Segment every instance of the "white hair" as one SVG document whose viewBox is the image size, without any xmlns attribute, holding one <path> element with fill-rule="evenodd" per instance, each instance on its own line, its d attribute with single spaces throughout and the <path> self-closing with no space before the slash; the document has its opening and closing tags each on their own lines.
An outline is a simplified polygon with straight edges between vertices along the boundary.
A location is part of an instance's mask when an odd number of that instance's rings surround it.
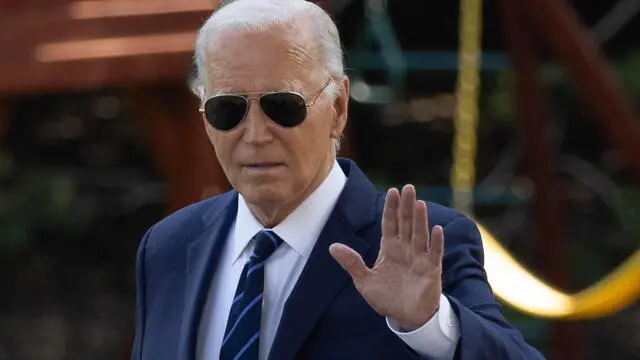
<svg viewBox="0 0 640 360">
<path fill-rule="evenodd" d="M 342 89 L 342 80 L 345 76 L 343 60 L 343 52 L 337 27 L 327 12 L 314 3 L 304 0 L 223 0 L 220 8 L 211 15 L 200 29 L 196 40 L 195 51 L 196 76 L 191 88 L 198 97 L 204 102 L 207 74 L 205 57 L 206 51 L 216 47 L 217 40 L 209 35 L 215 31 L 238 29 L 243 31 L 258 32 L 265 31 L 278 26 L 292 24 L 297 27 L 305 22 L 310 23 L 312 32 L 317 42 L 315 44 L 320 63 L 325 73 L 335 80 L 324 90 L 326 95 L 335 100 Z M 339 139 L 336 139 L 336 150 L 339 146 Z"/>
</svg>

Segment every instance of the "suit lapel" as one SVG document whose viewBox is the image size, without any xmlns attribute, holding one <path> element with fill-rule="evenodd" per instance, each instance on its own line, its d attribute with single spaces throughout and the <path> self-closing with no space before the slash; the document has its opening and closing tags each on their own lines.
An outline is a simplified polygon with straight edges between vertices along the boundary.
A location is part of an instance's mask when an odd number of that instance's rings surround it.
<svg viewBox="0 0 640 360">
<path fill-rule="evenodd" d="M 233 192 L 225 195 L 217 201 L 223 202 L 220 205 L 216 204 L 211 210 L 207 211 L 203 217 L 205 224 L 204 231 L 189 246 L 187 252 L 187 265 L 185 277 L 185 305 L 178 356 L 179 360 L 190 360 L 195 359 L 199 327 L 204 307 L 206 301 L 215 267 L 218 262 L 231 225 L 235 218 L 237 210 L 237 193 Z"/>
<path fill-rule="evenodd" d="M 325 309 L 344 286 L 350 283 L 350 277 L 336 262 L 329 253 L 329 246 L 334 242 L 338 241 L 352 248 L 364 257 L 369 247 L 362 239 L 353 234 L 351 229 L 345 224 L 331 217 L 319 238 L 298 281 L 285 305 L 282 318 L 270 353 L 270 359 L 287 360 L 293 358 L 311 332 L 315 324 Z"/>
<path fill-rule="evenodd" d="M 369 248 L 369 244 L 357 235 L 358 231 L 375 220 L 377 195 L 373 186 L 352 162 L 341 159 L 340 164 L 348 178 L 347 182 L 336 206 L 319 237 L 300 277 L 285 305 L 274 342 L 270 351 L 269 360 L 288 360 L 293 359 L 325 310 L 342 289 L 351 283 L 350 277 L 329 254 L 329 246 L 336 242 L 343 243 L 356 251 L 364 258 Z"/>
</svg>

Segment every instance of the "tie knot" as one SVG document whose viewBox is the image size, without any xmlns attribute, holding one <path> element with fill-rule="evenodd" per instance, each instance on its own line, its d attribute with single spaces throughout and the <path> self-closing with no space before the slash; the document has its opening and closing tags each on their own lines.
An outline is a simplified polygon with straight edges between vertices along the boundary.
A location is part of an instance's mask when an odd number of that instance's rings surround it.
<svg viewBox="0 0 640 360">
<path fill-rule="evenodd" d="M 276 249 L 282 244 L 283 240 L 276 234 L 272 231 L 268 230 L 263 230 L 254 235 L 255 241 L 255 245 L 252 256 L 261 262 L 264 261 L 275 252 Z"/>
</svg>

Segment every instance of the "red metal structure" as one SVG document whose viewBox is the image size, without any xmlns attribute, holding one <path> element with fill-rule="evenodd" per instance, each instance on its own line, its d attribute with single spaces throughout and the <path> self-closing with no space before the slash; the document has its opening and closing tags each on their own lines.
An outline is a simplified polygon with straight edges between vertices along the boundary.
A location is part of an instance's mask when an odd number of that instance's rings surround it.
<svg viewBox="0 0 640 360">
<path fill-rule="evenodd" d="M 515 85 L 517 96 L 517 112 L 520 122 L 520 130 L 523 143 L 525 161 L 528 173 L 535 186 L 536 192 L 534 208 L 536 229 L 539 235 L 538 258 L 545 271 L 544 275 L 547 280 L 559 287 L 566 285 L 565 266 L 566 251 L 562 241 L 562 217 L 558 185 L 555 180 L 554 161 L 549 122 L 550 115 L 542 88 L 537 78 L 538 63 L 535 52 L 536 42 L 526 24 L 527 20 L 516 2 L 507 0 L 500 0 L 502 25 L 511 64 L 516 74 Z M 568 329 L 566 324 L 558 324 L 553 328 L 552 345 L 556 356 L 561 359 L 584 358 L 575 352 L 581 348 L 576 337 L 576 329 Z"/>
<path fill-rule="evenodd" d="M 537 45 L 546 44 L 552 49 L 582 91 L 586 101 L 614 146 L 625 156 L 637 176 L 640 180 L 640 125 L 637 114 L 630 101 L 613 78 L 611 68 L 573 9 L 565 1 L 543 0 L 527 0 L 516 2 L 508 0 L 499 0 L 501 18 L 510 61 L 516 75 L 517 105 L 521 134 L 524 146 L 527 169 L 536 189 L 535 210 L 539 260 L 545 270 L 545 277 L 553 284 L 560 287 L 566 285 L 566 263 L 567 255 L 566 242 L 563 242 L 563 217 L 561 200 L 559 184 L 555 179 L 554 152 L 550 139 L 550 119 L 543 91 L 536 75 L 538 68 L 536 49 Z M 553 329 L 552 351 L 556 359 L 580 359 L 585 357 L 578 324 L 558 322 Z"/>
</svg>

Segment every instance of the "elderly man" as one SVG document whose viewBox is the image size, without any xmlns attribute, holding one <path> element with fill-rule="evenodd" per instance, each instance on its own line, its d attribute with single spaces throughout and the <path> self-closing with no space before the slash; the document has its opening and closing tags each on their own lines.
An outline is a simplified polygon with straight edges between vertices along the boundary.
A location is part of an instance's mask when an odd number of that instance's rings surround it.
<svg viewBox="0 0 640 360">
<path fill-rule="evenodd" d="M 140 244 L 137 262 L 137 329 L 132 359 L 158 360 L 171 359 L 272 360 L 311 359 L 333 360 L 388 359 L 537 359 L 542 358 L 502 316 L 486 280 L 481 239 L 474 223 L 460 214 L 439 205 L 418 201 L 412 185 L 380 195 L 352 160 L 336 159 L 337 145 L 347 120 L 349 82 L 343 71 L 342 52 L 337 27 L 322 9 L 305 0 L 238 0 L 215 12 L 202 27 L 195 47 L 201 85 L 203 123 L 223 169 L 234 190 L 183 209 L 150 228 Z"/>
</svg>

